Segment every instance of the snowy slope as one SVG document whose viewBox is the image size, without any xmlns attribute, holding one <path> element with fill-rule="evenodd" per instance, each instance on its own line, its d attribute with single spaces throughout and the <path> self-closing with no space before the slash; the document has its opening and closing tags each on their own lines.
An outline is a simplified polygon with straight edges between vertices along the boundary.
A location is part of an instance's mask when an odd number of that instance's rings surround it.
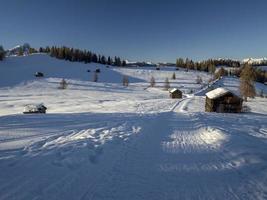
<svg viewBox="0 0 267 200">
<path fill-rule="evenodd" d="M 267 98 L 249 99 L 248 105 L 252 108 L 250 113 L 233 114 L 205 113 L 204 108 L 206 88 L 198 92 L 204 85 L 196 84 L 196 78 L 199 74 L 205 83 L 210 78 L 210 74 L 195 72 L 176 71 L 172 68 L 166 68 L 159 71 L 145 68 L 107 68 L 101 65 L 72 63 L 51 58 L 45 55 L 35 55 L 27 57 L 13 57 L 0 64 L 0 199 L 68 199 L 112 199 L 116 200 L 133 199 L 237 199 L 267 199 Z M 185 92 L 183 99 L 174 100 L 169 98 L 169 93 L 161 88 L 166 77 L 170 78 L 175 71 L 177 80 L 171 80 L 171 85 L 177 87 Z M 48 107 L 48 113 L 44 115 L 37 114 L 27 115 L 21 114 L 25 104 L 42 102 Z M 214 83 L 213 87 L 223 87 L 238 92 L 239 83 L 237 78 L 224 78 Z M 86 69 L 101 68 L 100 79 L 97 83 L 91 82 Z M 67 90 L 58 90 L 59 82 L 64 76 L 69 84 Z M 131 77 L 129 87 L 123 87 L 121 83 L 123 73 Z M 33 77 L 35 71 L 45 72 L 46 78 L 38 79 Z M 148 81 L 153 74 L 157 87 L 150 89 Z M 257 90 L 266 90 L 266 85 L 256 84 Z M 188 90 L 195 90 L 197 95 L 189 94 Z"/>
<path fill-rule="evenodd" d="M 94 72 L 96 68 L 100 68 L 101 72 L 99 75 L 99 81 L 102 82 L 116 83 L 120 83 L 122 79 L 122 74 L 116 72 L 105 66 L 99 64 L 93 63 L 87 64 L 74 62 L 70 62 L 53 58 L 45 54 L 34 54 L 29 56 L 15 57 L 8 57 L 2 62 L 0 62 L 0 72 L 1 76 L 0 83 L 0 87 L 6 86 L 10 86 L 21 83 L 23 81 L 35 80 L 34 74 L 39 71 L 44 73 L 45 77 L 64 78 L 68 78 L 87 81 L 92 81 Z M 136 78 L 134 79 L 130 79 L 131 82 L 135 82 L 139 80 Z M 91 69 L 90 73 L 86 72 Z"/>
<path fill-rule="evenodd" d="M 35 55 L 19 57 L 9 57 L 4 62 L 0 62 L 0 72 L 1 76 L 0 83 L 0 109 L 0 115 L 15 114 L 22 113 L 24 105 L 43 103 L 48 107 L 47 113 L 67 113 L 96 112 L 137 112 L 150 113 L 166 111 L 173 107 L 176 101 L 169 99 L 169 92 L 162 90 L 165 78 L 169 78 L 172 87 L 176 87 L 186 93 L 197 90 L 203 86 L 194 82 L 198 74 L 193 72 L 176 71 L 172 68 L 165 68 L 160 71 L 152 70 L 145 68 L 128 68 L 108 67 L 94 63 L 86 64 L 69 62 L 52 58 L 44 54 L 35 54 Z M 69 85 L 67 90 L 58 90 L 60 79 L 65 77 Z M 127 89 L 121 85 L 123 75 L 129 76 L 130 85 Z M 157 82 L 155 88 L 148 88 L 149 84 L 146 79 L 150 79 L 153 74 Z M 91 82 L 96 67 L 102 71 L 98 74 L 99 80 L 97 83 Z M 44 72 L 45 78 L 35 78 L 33 74 L 37 71 Z M 210 78 L 209 74 L 201 73 L 204 82 Z M 171 77 L 174 72 L 176 73 L 177 79 L 171 81 Z M 86 71 L 90 69 L 90 74 Z"/>
</svg>

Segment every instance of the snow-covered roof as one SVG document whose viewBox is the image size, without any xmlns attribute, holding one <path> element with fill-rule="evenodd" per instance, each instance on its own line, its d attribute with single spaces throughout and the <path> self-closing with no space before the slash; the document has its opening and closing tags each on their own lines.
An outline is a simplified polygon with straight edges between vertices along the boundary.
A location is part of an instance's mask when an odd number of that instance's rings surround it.
<svg viewBox="0 0 267 200">
<path fill-rule="evenodd" d="M 178 91 L 178 89 L 176 88 L 171 89 L 169 92 L 172 93 L 176 91 Z"/>
<path fill-rule="evenodd" d="M 230 92 L 228 89 L 224 88 L 220 87 L 222 88 L 218 88 L 211 91 L 207 93 L 206 92 L 206 96 L 210 99 L 214 99 L 222 96 Z"/>
</svg>

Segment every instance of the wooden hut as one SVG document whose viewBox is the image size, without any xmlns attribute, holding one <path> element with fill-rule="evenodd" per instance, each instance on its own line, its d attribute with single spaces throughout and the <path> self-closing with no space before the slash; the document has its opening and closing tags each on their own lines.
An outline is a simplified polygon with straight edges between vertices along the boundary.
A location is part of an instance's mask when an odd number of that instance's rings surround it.
<svg viewBox="0 0 267 200">
<path fill-rule="evenodd" d="M 174 99 L 175 98 L 182 98 L 182 91 L 181 91 L 176 88 L 173 89 L 169 91 L 170 93 L 170 97 Z"/>
<path fill-rule="evenodd" d="M 237 113 L 241 112 L 243 100 L 232 92 L 224 88 L 218 88 L 206 93 L 206 98 L 205 111 L 208 112 L 228 113 Z"/>
<path fill-rule="evenodd" d="M 41 72 L 36 72 L 35 75 L 35 77 L 44 77 L 44 74 Z"/>
<path fill-rule="evenodd" d="M 26 105 L 24 108 L 24 112 L 22 113 L 27 114 L 42 113 L 46 113 L 47 107 L 46 107 L 42 104 L 36 104 L 38 105 L 31 104 L 30 105 Z"/>
</svg>

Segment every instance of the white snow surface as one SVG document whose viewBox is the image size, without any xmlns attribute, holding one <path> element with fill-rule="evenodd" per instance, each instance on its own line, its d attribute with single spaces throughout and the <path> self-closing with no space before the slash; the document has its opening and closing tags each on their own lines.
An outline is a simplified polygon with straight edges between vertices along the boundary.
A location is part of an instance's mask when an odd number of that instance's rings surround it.
<svg viewBox="0 0 267 200">
<path fill-rule="evenodd" d="M 51 58 L 46 55 L 39 54 L 30 56 L 7 58 L 4 62 L 0 62 L 0 199 L 53 199 L 100 199 L 128 200 L 157 199 L 254 199 L 267 199 L 267 99 L 258 97 L 245 103 L 250 108 L 249 112 L 237 114 L 204 113 L 205 94 L 213 89 L 222 87 L 238 93 L 239 80 L 228 77 L 214 82 L 208 87 L 209 74 L 192 71 L 186 72 L 181 69 L 177 71 L 170 67 L 162 68 L 158 71 L 150 68 L 120 68 L 103 66 L 98 64 L 85 64 L 68 62 Z M 177 100 L 170 99 L 168 93 L 162 87 L 167 76 L 170 80 L 172 86 L 184 91 L 184 98 Z M 38 104 L 43 103 L 48 109 L 46 114 L 36 114 L 22 115 L 23 107 L 28 104 Z M 99 82 L 91 82 L 93 71 L 100 67 Z M 130 87 L 122 87 L 122 78 L 124 74 L 130 77 Z M 66 79 L 68 86 L 66 90 L 57 89 L 62 78 Z M 266 94 L 267 90 L 265 85 L 256 83 L 257 93 L 261 90 Z M 35 78 L 34 73 L 39 70 L 45 74 L 45 78 Z M 156 80 L 156 87 L 151 88 L 149 82 L 152 75 Z M 204 85 L 196 84 L 198 74 L 202 77 Z M 171 80 L 174 71 L 177 79 Z"/>
</svg>

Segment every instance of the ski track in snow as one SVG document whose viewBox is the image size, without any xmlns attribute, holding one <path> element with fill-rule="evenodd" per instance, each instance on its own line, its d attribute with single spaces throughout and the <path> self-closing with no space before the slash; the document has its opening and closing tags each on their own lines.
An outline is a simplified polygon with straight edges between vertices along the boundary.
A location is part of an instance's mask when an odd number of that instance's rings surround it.
<svg viewBox="0 0 267 200">
<path fill-rule="evenodd" d="M 249 115 L 239 116 L 238 123 L 232 125 L 232 121 L 237 115 L 230 115 L 226 118 L 222 118 L 219 114 L 210 115 L 203 113 L 188 113 L 166 112 L 155 114 L 104 115 L 88 114 L 72 116 L 74 126 L 81 127 L 79 131 L 69 131 L 43 138 L 26 146 L 22 151 L 18 150 L 2 151 L 1 155 L 8 157 L 0 159 L 0 171 L 1 175 L 0 194 L 1 199 L 27 199 L 35 197 L 34 199 L 265 199 L 267 195 L 266 181 L 267 177 L 266 152 L 266 143 L 259 137 L 247 134 L 247 128 L 261 120 L 266 120 L 266 116 L 260 116 L 247 122 Z M 62 116 L 61 125 L 68 124 L 70 116 Z M 40 121 L 36 123 L 45 127 L 47 122 Z M 186 105 L 180 104 L 175 109 L 181 109 Z M 220 128 L 220 123 L 228 124 L 224 128 Z M 12 117 L 10 117 L 16 125 L 16 118 Z M 28 125 L 23 123 L 16 126 L 24 126 Z M 35 132 L 43 129 L 35 128 Z M 93 129 L 83 129 L 89 126 Z M 4 117 L 9 121 L 9 117 Z M 21 121 L 17 117 L 17 122 Z M 245 127 L 240 129 L 240 125 Z M 126 118 L 127 123 L 123 122 Z"/>
</svg>

